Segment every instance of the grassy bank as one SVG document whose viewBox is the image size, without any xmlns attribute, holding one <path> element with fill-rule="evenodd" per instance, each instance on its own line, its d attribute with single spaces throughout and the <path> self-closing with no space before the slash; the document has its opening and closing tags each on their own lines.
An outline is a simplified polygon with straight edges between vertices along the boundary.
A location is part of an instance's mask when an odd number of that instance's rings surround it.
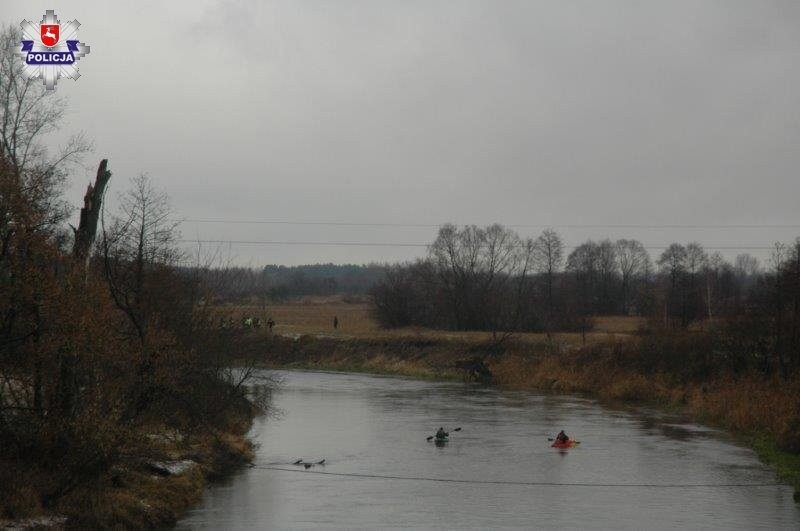
<svg viewBox="0 0 800 531">
<path fill-rule="evenodd" d="M 297 338 L 274 336 L 266 339 L 259 350 L 259 360 L 269 367 L 363 372 L 406 376 L 423 379 L 458 380 L 463 378 L 463 373 L 455 364 L 462 358 L 467 358 L 485 350 L 485 344 L 445 339 L 410 338 L 386 338 L 322 337 L 304 335 Z"/>
<path fill-rule="evenodd" d="M 243 433 L 209 434 L 180 443 L 168 442 L 162 450 L 166 452 L 167 461 L 157 459 L 158 469 L 147 463 L 134 467 L 118 468 L 105 477 L 100 482 L 77 489 L 60 503 L 56 511 L 67 516 L 69 527 L 88 528 L 108 528 L 119 527 L 131 529 L 160 528 L 173 525 L 191 506 L 199 502 L 208 483 L 226 476 L 253 458 L 252 446 Z M 161 463 L 172 463 L 187 467 L 173 474 L 165 475 Z"/>
<path fill-rule="evenodd" d="M 725 429 L 740 437 L 755 449 L 762 460 L 775 468 L 780 478 L 795 487 L 797 500 L 800 490 L 800 376 L 781 381 L 756 374 L 709 374 L 700 380 L 685 371 L 697 371 L 696 351 L 701 352 L 706 346 L 695 336 L 675 338 L 626 338 L 594 343 L 582 348 L 544 340 L 508 342 L 501 344 L 448 339 L 365 337 L 336 338 L 306 335 L 296 338 L 274 336 L 263 341 L 259 349 L 261 362 L 273 367 L 368 372 L 431 379 L 460 379 L 465 377 L 459 363 L 479 356 L 493 373 L 493 382 L 499 386 L 571 393 L 588 393 L 606 400 L 651 404 L 686 413 L 699 421 Z"/>
<path fill-rule="evenodd" d="M 800 455 L 782 450 L 779 448 L 774 439 L 766 435 L 754 436 L 750 438 L 751 444 L 761 460 L 775 469 L 781 480 L 793 485 L 795 489 L 794 497 L 795 501 L 800 502 Z"/>
<path fill-rule="evenodd" d="M 137 430 L 129 447 L 121 450 L 130 455 L 92 481 L 76 481 L 50 505 L 41 493 L 51 491 L 66 480 L 57 471 L 38 469 L 34 466 L 5 467 L 6 472 L 17 476 L 4 478 L 14 486 L 0 503 L 0 528 L 26 528 L 57 527 L 88 529 L 124 529 L 161 528 L 173 525 L 191 506 L 199 501 L 208 483 L 228 475 L 253 458 L 253 448 L 246 435 L 253 417 L 243 417 L 233 421 L 226 432 L 214 430 L 191 434 L 184 434 L 174 430 L 155 426 Z"/>
</svg>

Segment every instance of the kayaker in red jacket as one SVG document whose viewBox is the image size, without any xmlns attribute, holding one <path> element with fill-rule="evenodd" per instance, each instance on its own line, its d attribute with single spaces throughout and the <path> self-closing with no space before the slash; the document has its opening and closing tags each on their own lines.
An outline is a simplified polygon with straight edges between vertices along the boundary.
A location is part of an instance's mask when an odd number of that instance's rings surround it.
<svg viewBox="0 0 800 531">
<path fill-rule="evenodd" d="M 556 441 L 561 443 L 565 443 L 569 441 L 569 437 L 567 436 L 563 430 L 561 430 L 557 436 Z"/>
</svg>

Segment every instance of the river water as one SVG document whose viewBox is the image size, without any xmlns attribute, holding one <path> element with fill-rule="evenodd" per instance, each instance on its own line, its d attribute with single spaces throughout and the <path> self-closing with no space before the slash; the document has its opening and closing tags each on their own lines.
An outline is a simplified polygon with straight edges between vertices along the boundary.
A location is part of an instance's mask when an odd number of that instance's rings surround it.
<svg viewBox="0 0 800 531">
<path fill-rule="evenodd" d="M 800 529 L 800 507 L 793 501 L 791 487 L 776 484 L 775 474 L 759 462 L 752 451 L 739 445 L 724 433 L 653 411 L 609 409 L 582 397 L 545 395 L 391 377 L 321 372 L 278 372 L 284 383 L 272 394 L 275 416 L 257 419 L 250 436 L 259 444 L 255 465 L 208 489 L 202 502 L 178 524 L 180 529 L 331 529 L 418 528 L 476 529 L 518 528 L 603 529 Z M 566 452 L 551 448 L 548 441 L 560 428 L 582 443 Z M 462 427 L 444 447 L 425 441 L 440 425 L 448 429 Z M 308 469 L 290 464 L 299 459 L 326 462 Z"/>
</svg>

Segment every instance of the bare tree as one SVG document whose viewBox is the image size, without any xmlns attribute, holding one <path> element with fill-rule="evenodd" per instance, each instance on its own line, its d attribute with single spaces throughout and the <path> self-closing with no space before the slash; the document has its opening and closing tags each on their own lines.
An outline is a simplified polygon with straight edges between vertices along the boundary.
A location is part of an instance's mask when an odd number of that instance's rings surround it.
<svg viewBox="0 0 800 531">
<path fill-rule="evenodd" d="M 647 275 L 651 267 L 650 262 L 650 257 L 642 244 L 638 240 L 621 239 L 616 241 L 615 246 L 617 262 L 621 276 L 621 307 L 624 313 L 629 313 L 630 309 L 630 296 L 634 289 L 633 285 L 637 280 Z"/>
<path fill-rule="evenodd" d="M 85 292 L 89 278 L 89 261 L 91 248 L 95 240 L 99 219 L 101 214 L 105 188 L 111 177 L 111 173 L 107 168 L 107 160 L 103 158 L 98 167 L 96 179 L 94 186 L 89 185 L 84 200 L 84 205 L 80 213 L 80 220 L 78 228 L 74 228 L 73 256 L 83 269 L 83 287 Z M 59 356 L 61 386 L 60 399 L 60 414 L 66 416 L 70 415 L 76 405 L 76 390 L 79 386 L 76 371 L 78 360 L 77 354 L 70 349 L 62 349 Z"/>
<path fill-rule="evenodd" d="M 705 264 L 705 277 L 706 282 L 705 293 L 707 316 L 710 326 L 713 325 L 714 304 L 715 290 L 719 284 L 720 277 L 727 263 L 719 252 L 715 252 L 708 257 Z"/>
<path fill-rule="evenodd" d="M 685 247 L 677 243 L 673 243 L 662 253 L 658 260 L 658 264 L 663 274 L 667 276 L 669 280 L 667 299 L 665 302 L 665 322 L 668 316 L 674 316 L 676 305 L 680 298 L 680 289 L 686 273 L 686 266 L 687 252 Z"/>
<path fill-rule="evenodd" d="M 790 245 L 788 258 L 783 268 L 783 273 L 786 278 L 785 283 L 788 293 L 789 334 L 789 348 L 792 355 L 792 362 L 795 368 L 800 366 L 800 238 L 796 238 L 794 242 Z"/>
<path fill-rule="evenodd" d="M 546 327 L 549 332 L 552 325 L 554 304 L 554 285 L 556 276 L 563 264 L 563 243 L 559 235 L 553 229 L 546 229 L 535 241 L 532 248 L 534 268 L 536 272 L 545 278 L 547 307 Z"/>
<path fill-rule="evenodd" d="M 675 285 L 681 273 L 686 272 L 686 263 L 687 253 L 685 247 L 677 243 L 673 243 L 668 248 L 663 251 L 658 260 L 658 264 L 662 271 L 669 276 L 672 284 Z"/>
<path fill-rule="evenodd" d="M 166 290 L 161 290 L 157 280 L 179 261 L 182 255 L 176 248 L 177 227 L 167 195 L 154 189 L 150 180 L 146 175 L 141 175 L 133 180 L 133 188 L 121 196 L 121 214 L 114 222 L 109 232 L 103 227 L 103 237 L 100 243 L 105 274 L 114 303 L 126 316 L 131 327 L 140 355 L 139 375 L 141 379 L 139 397 L 136 401 L 134 415 L 146 406 L 148 387 L 147 380 L 152 368 L 151 331 L 161 309 L 160 300 Z"/>
<path fill-rule="evenodd" d="M 516 233 L 496 224 L 485 228 L 466 226 L 460 229 L 450 224 L 441 227 L 437 238 L 428 251 L 433 262 L 457 329 L 483 329 L 498 330 L 509 325 L 509 310 L 503 295 L 510 287 L 512 280 L 520 281 L 520 275 L 524 273 L 522 282 L 530 270 L 530 252 L 532 245 L 524 245 Z M 512 309 L 520 306 L 513 304 Z"/>
<path fill-rule="evenodd" d="M 702 273 L 706 267 L 708 260 L 708 256 L 700 243 L 696 242 L 690 242 L 686 247 L 686 267 L 688 279 L 688 286 L 683 298 L 684 306 L 684 325 L 697 318 L 702 315 L 703 289 L 701 279 Z"/>
<path fill-rule="evenodd" d="M 617 278 L 617 259 L 615 246 L 609 239 L 605 239 L 598 244 L 597 249 L 597 259 L 600 295 L 598 302 L 598 311 L 605 313 L 613 313 L 617 307 L 615 296 L 616 291 L 615 286 Z"/>
<path fill-rule="evenodd" d="M 30 185 L 55 186 L 64 175 L 63 165 L 78 161 L 80 156 L 91 149 L 91 145 L 82 134 L 72 135 L 55 156 L 50 157 L 41 141 L 44 136 L 59 129 L 66 109 L 66 100 L 45 89 L 39 82 L 24 75 L 23 70 L 24 66 L 15 53 L 21 42 L 21 31 L 18 27 L 8 26 L 0 30 L 0 148 L 18 178 L 30 178 L 29 171 L 40 177 L 40 181 Z"/>
<path fill-rule="evenodd" d="M 668 305 L 670 309 L 669 314 L 674 316 L 679 305 L 680 310 L 681 325 L 686 326 L 700 314 L 704 297 L 700 292 L 698 278 L 705 268 L 709 258 L 700 244 L 696 242 L 691 242 L 685 247 L 678 244 L 671 244 L 662 254 L 658 262 L 662 270 L 669 278 Z"/>
<path fill-rule="evenodd" d="M 577 312 L 580 320 L 580 327 L 584 344 L 586 340 L 586 333 L 590 327 L 591 314 L 597 313 L 598 302 L 597 297 L 597 282 L 599 267 L 599 254 L 598 245 L 592 241 L 588 241 L 575 248 L 568 257 L 566 269 L 574 276 L 575 290 L 574 298 Z"/>
<path fill-rule="evenodd" d="M 60 128 L 66 107 L 66 101 L 49 93 L 40 85 L 23 74 L 24 65 L 13 51 L 20 46 L 21 30 L 12 26 L 0 28 L 0 160 L 3 164 L 0 189 L 0 262 L 13 250 L 15 241 L 25 241 L 28 247 L 35 241 L 38 249 L 47 248 L 47 242 L 60 242 L 63 235 L 61 224 L 70 210 L 60 195 L 60 188 L 71 165 L 91 147 L 82 135 L 72 136 L 54 157 L 49 155 L 43 144 L 44 137 Z M 35 408 L 39 415 L 44 414 L 43 365 L 42 349 L 37 346 L 34 367 L 33 389 Z M 28 306 L 31 312 L 32 336 L 37 343 L 43 335 L 46 296 L 42 294 L 33 298 Z M 72 354 L 63 349 L 59 355 L 62 365 L 62 376 L 60 384 L 67 396 L 73 386 L 69 383 L 73 380 L 69 367 Z M 66 396 L 62 410 L 70 409 L 71 398 Z M 23 253 L 30 258 L 35 255 L 32 248 Z M 35 289 L 47 289 L 39 283 Z M 43 262 L 32 267 L 46 267 Z M 12 313 L 20 312 L 17 306 Z"/>
<path fill-rule="evenodd" d="M 788 258 L 789 254 L 789 249 L 784 243 L 776 242 L 770 256 L 770 264 L 774 280 L 771 287 L 773 295 L 771 303 L 773 317 L 775 322 L 774 329 L 776 358 L 784 376 L 787 374 L 787 368 L 785 352 L 785 347 L 783 338 L 784 334 L 784 279 L 782 273 L 782 269 Z"/>
<path fill-rule="evenodd" d="M 696 242 L 691 242 L 686 247 L 686 271 L 691 275 L 696 275 L 704 268 L 708 260 L 708 256 L 700 243 Z"/>
<path fill-rule="evenodd" d="M 516 302 L 513 313 L 507 321 L 506 326 L 507 331 L 520 329 L 525 327 L 523 321 L 530 318 L 530 315 L 526 308 L 529 304 L 531 297 L 531 283 L 527 280 L 534 267 L 535 261 L 535 243 L 531 238 L 527 238 L 524 242 L 522 242 L 517 253 L 515 270 L 511 272 L 511 277 L 516 284 L 516 292 L 514 296 Z"/>
<path fill-rule="evenodd" d="M 148 301 L 145 286 L 146 276 L 159 266 L 176 265 L 182 254 L 176 250 L 177 226 L 167 195 L 154 189 L 150 179 L 144 174 L 134 179 L 132 189 L 123 194 L 120 199 L 121 215 L 115 219 L 110 231 L 103 230 L 102 249 L 106 275 L 110 283 L 111 293 L 117 305 L 128 315 L 144 344 L 146 334 Z"/>
<path fill-rule="evenodd" d="M 743 253 L 736 256 L 734 263 L 734 269 L 736 274 L 739 279 L 744 280 L 744 279 L 756 276 L 760 270 L 760 266 L 758 259 L 747 253 Z"/>
<path fill-rule="evenodd" d="M 474 226 L 465 228 L 460 232 L 455 225 L 447 224 L 441 227 L 436 239 L 429 249 L 429 254 L 435 265 L 442 287 L 450 306 L 450 312 L 454 321 L 453 325 L 458 329 L 463 329 L 467 327 L 465 312 L 467 287 L 469 283 L 470 270 L 474 268 L 476 261 L 476 249 L 474 245 L 468 250 L 462 242 L 474 241 L 474 237 L 470 238 L 467 233 L 475 233 L 478 229 Z"/>
</svg>

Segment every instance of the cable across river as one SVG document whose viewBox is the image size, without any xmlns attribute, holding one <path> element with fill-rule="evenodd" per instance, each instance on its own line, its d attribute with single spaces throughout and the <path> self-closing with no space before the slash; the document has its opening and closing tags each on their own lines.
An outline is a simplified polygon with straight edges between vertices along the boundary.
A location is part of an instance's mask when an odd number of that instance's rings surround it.
<svg viewBox="0 0 800 531">
<path fill-rule="evenodd" d="M 690 483 L 686 484 L 670 483 L 660 484 L 654 483 L 650 484 L 644 483 L 635 484 L 631 483 L 594 483 L 568 482 L 564 483 L 540 481 L 481 480 L 425 477 L 421 476 L 403 476 L 357 473 L 332 472 L 302 469 L 295 469 L 269 465 L 251 465 L 251 468 L 295 473 L 357 478 L 436 482 L 448 483 L 523 486 L 574 487 L 631 488 L 749 488 L 782 486 L 782 484 L 773 482 L 765 483 Z"/>
</svg>

